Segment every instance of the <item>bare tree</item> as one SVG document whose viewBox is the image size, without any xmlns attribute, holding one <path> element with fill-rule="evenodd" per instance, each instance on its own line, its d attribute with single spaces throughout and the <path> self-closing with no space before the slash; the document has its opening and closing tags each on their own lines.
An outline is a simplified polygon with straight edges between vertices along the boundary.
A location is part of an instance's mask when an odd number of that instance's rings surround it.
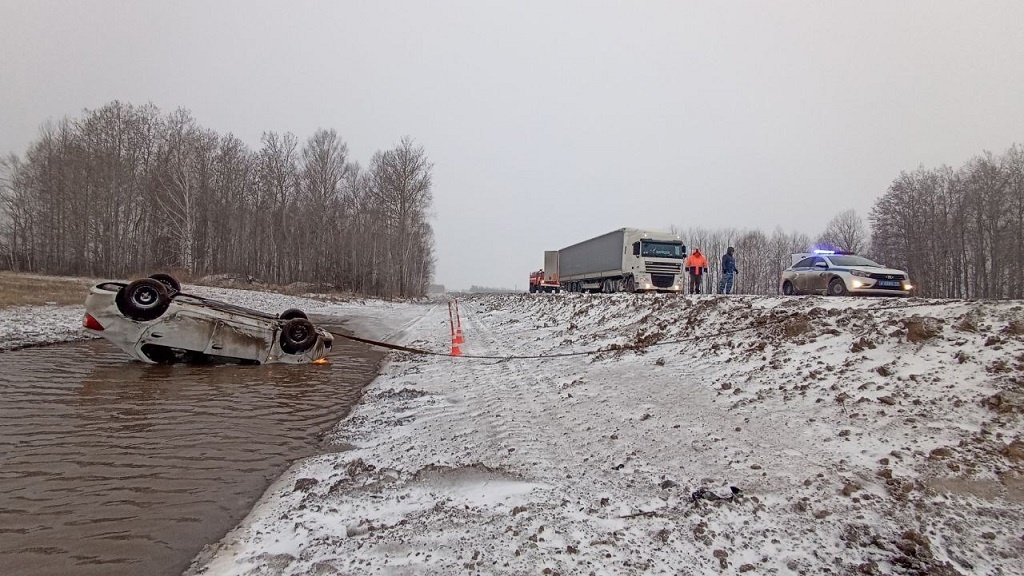
<svg viewBox="0 0 1024 576">
<path fill-rule="evenodd" d="M 300 170 L 304 207 L 308 212 L 305 244 L 320 247 L 316 250 L 305 250 L 299 253 L 307 260 L 306 265 L 319 285 L 329 277 L 328 268 L 331 262 L 335 260 L 335 253 L 344 248 L 336 243 L 342 240 L 331 232 L 329 225 L 343 227 L 342 209 L 343 203 L 342 189 L 349 167 L 347 163 L 348 148 L 335 131 L 320 129 L 311 136 L 302 150 L 302 164 Z"/>
<path fill-rule="evenodd" d="M 841 212 L 832 218 L 819 238 L 819 243 L 859 254 L 867 252 L 868 248 L 869 233 L 862 219 L 853 209 Z"/>
<path fill-rule="evenodd" d="M 163 167 L 159 174 L 160 192 L 156 198 L 166 218 L 166 229 L 176 248 L 176 264 L 191 274 L 197 273 L 200 232 L 208 213 L 203 208 L 204 193 L 209 187 L 208 179 L 212 176 L 212 165 L 216 136 L 200 129 L 187 111 L 178 110 L 171 116 L 163 150 Z"/>
<path fill-rule="evenodd" d="M 386 238 L 388 251 L 385 258 L 388 285 L 395 285 L 395 294 L 404 297 L 426 285 L 415 275 L 426 268 L 422 263 L 431 257 L 428 246 L 423 246 L 424 237 L 415 233 L 427 219 L 432 202 L 431 187 L 431 176 L 432 166 L 427 159 L 423 147 L 415 145 L 411 138 L 405 137 L 396 148 L 377 154 L 371 159 L 368 191 L 372 198 Z"/>
</svg>

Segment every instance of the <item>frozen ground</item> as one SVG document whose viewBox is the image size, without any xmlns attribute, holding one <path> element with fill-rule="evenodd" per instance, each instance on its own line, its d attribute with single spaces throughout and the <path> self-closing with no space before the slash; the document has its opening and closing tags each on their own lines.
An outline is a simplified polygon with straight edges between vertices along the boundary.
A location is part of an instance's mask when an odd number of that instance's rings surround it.
<svg viewBox="0 0 1024 576">
<path fill-rule="evenodd" d="M 190 572 L 209 575 L 320 574 L 643 574 L 795 573 L 815 574 L 1021 574 L 1024 563 L 1023 425 L 1024 311 L 1020 304 L 806 298 L 561 295 L 478 296 L 462 301 L 467 356 L 546 356 L 506 359 L 393 354 L 357 409 L 334 430 L 335 452 L 296 463 L 267 493 L 242 524 L 199 557 Z M 437 304 L 395 305 L 379 319 L 395 343 L 448 352 L 447 306 Z"/>
<path fill-rule="evenodd" d="M 345 317 L 356 334 L 440 352 L 440 357 L 393 353 L 360 405 L 333 433 L 336 452 L 298 462 L 269 490 L 242 524 L 198 557 L 190 572 L 209 575 L 478 573 L 505 574 L 762 574 L 1024 574 L 1024 426 L 1024 308 L 1018 302 L 985 303 L 807 298 L 544 295 L 483 296 L 462 300 L 465 357 L 448 358 L 449 330 L 446 304 L 333 303 L 251 291 L 186 286 L 186 291 L 272 312 L 292 307 Z M 79 338 L 79 307 L 44 307 L 0 310 L 0 349 Z M 474 358 L 469 356 L 545 356 L 541 358 Z"/>
</svg>

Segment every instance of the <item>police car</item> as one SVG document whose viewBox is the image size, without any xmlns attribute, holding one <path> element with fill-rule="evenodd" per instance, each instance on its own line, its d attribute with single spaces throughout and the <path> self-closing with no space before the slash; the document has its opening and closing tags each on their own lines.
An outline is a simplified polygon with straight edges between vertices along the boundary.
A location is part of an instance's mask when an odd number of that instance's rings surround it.
<svg viewBox="0 0 1024 576">
<path fill-rule="evenodd" d="M 811 253 L 792 254 L 793 265 L 782 272 L 780 283 L 780 292 L 786 295 L 811 294 L 822 294 L 835 296 L 856 295 L 872 295 L 909 296 L 913 287 L 906 272 L 901 270 L 888 268 L 861 256 L 830 250 L 816 250 Z"/>
</svg>

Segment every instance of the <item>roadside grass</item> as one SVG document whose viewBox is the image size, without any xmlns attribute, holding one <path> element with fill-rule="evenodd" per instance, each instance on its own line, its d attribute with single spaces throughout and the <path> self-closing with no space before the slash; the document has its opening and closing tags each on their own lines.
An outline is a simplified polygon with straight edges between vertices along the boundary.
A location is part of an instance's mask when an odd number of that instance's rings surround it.
<svg viewBox="0 0 1024 576">
<path fill-rule="evenodd" d="M 53 305 L 83 305 L 89 288 L 95 281 L 83 278 L 73 278 L 9 272 L 0 272 L 0 309 L 18 306 Z"/>
</svg>

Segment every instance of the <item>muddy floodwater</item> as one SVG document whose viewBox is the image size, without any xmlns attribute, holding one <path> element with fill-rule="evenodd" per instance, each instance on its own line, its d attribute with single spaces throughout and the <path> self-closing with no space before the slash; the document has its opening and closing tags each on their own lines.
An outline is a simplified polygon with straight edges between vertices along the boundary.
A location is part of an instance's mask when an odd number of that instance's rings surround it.
<svg viewBox="0 0 1024 576">
<path fill-rule="evenodd" d="M 105 341 L 91 341 L 0 353 L 0 572 L 8 576 L 122 574 L 179 575 L 205 544 L 216 541 L 241 520 L 268 485 L 296 459 L 331 449 L 321 444 L 322 437 L 356 402 L 363 386 L 374 378 L 382 354 L 365 346 L 338 339 L 329 364 L 321 366 L 154 366 L 133 362 Z"/>
</svg>

